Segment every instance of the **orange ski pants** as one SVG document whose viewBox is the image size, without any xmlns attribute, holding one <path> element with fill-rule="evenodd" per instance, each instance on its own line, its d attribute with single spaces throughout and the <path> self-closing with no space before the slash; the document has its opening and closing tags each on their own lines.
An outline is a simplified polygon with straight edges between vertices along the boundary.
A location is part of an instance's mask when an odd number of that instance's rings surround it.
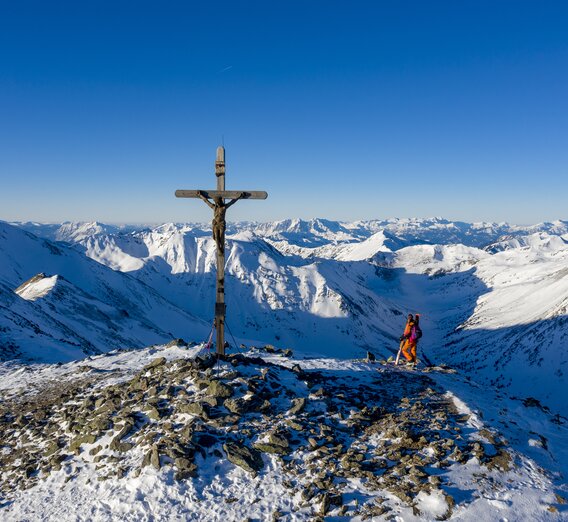
<svg viewBox="0 0 568 522">
<path fill-rule="evenodd" d="M 402 353 L 408 362 L 416 362 L 416 358 L 417 342 L 407 339 L 403 346 Z"/>
</svg>

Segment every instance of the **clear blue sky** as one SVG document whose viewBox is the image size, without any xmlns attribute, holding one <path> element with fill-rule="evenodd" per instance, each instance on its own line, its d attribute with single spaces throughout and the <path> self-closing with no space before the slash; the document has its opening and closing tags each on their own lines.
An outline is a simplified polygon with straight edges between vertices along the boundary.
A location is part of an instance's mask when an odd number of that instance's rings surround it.
<svg viewBox="0 0 568 522">
<path fill-rule="evenodd" d="M 5 220 L 139 222 L 209 220 L 211 211 L 200 201 L 174 199 L 177 188 L 212 188 L 215 149 L 224 135 L 228 163 L 227 188 L 268 190 L 269 200 L 241 202 L 230 210 L 230 220 L 322 217 L 347 220 L 391 217 L 440 216 L 468 221 L 491 220 L 527 223 L 568 217 L 568 1 L 347 1 L 179 2 L 115 1 L 31 2 L 22 0 L 0 3 L 0 218 Z"/>
</svg>

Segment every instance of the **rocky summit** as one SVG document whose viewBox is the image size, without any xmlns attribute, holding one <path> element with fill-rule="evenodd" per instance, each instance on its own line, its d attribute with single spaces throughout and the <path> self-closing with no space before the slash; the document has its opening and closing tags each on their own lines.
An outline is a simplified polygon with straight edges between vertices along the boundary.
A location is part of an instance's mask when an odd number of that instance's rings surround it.
<svg viewBox="0 0 568 522">
<path fill-rule="evenodd" d="M 401 513 L 444 521 L 463 511 L 476 499 L 523 481 L 522 462 L 501 435 L 455 405 L 454 397 L 436 382 L 435 375 L 449 371 L 441 367 L 419 372 L 360 362 L 327 368 L 261 350 L 229 355 L 221 362 L 212 355 L 191 357 L 191 352 L 165 346 L 163 354 L 150 358 L 146 349 L 144 365 L 133 373 L 120 369 L 125 363 L 99 364 L 117 355 L 99 356 L 70 368 L 64 380 L 54 377 L 20 393 L 4 393 L 0 408 L 0 504 L 8 517 L 32 491 L 45 492 L 55 485 L 62 490 L 73 489 L 73 482 L 91 491 L 91 496 L 104 495 L 111 485 L 114 495 L 159 481 L 168 493 L 193 500 L 182 505 L 187 518 L 216 519 L 230 506 L 233 518 L 300 520 L 315 520 L 330 516 L 392 519 Z M 102 507 L 96 517 L 106 520 Z"/>
</svg>

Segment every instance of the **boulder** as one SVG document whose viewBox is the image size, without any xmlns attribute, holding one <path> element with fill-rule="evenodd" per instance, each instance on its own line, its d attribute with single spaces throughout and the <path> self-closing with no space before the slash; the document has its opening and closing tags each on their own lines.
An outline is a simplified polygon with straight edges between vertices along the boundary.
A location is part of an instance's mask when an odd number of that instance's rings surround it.
<svg viewBox="0 0 568 522">
<path fill-rule="evenodd" d="M 214 397 L 225 398 L 231 397 L 233 393 L 232 387 L 218 380 L 214 380 L 210 382 L 210 383 L 207 389 L 207 394 Z"/>
<path fill-rule="evenodd" d="M 282 455 L 290 453 L 290 448 L 270 443 L 262 442 L 258 442 L 253 445 L 255 449 L 264 453 L 268 453 Z"/>
<path fill-rule="evenodd" d="M 152 369 L 157 368 L 164 365 L 167 361 L 165 357 L 158 357 L 146 365 L 143 369 L 144 370 L 148 370 Z"/>
<path fill-rule="evenodd" d="M 261 456 L 257 451 L 235 442 L 228 442 L 223 445 L 223 448 L 227 456 L 228 460 L 234 464 L 255 475 L 263 468 L 263 462 Z"/>
<path fill-rule="evenodd" d="M 97 439 L 96 435 L 88 434 L 86 435 L 81 435 L 77 437 L 71 441 L 69 447 L 70 451 L 77 452 L 82 444 L 93 444 Z"/>
<path fill-rule="evenodd" d="M 177 469 L 185 476 L 195 476 L 197 471 L 197 466 L 187 458 L 179 457 L 174 460 L 174 464 Z"/>
<path fill-rule="evenodd" d="M 175 410 L 179 413 L 185 413 L 194 415 L 205 419 L 209 418 L 209 405 L 201 402 L 190 402 L 192 403 L 178 404 Z"/>
<path fill-rule="evenodd" d="M 289 414 L 294 415 L 301 412 L 305 407 L 306 403 L 306 399 L 304 398 L 294 398 L 296 399 L 292 399 L 292 406 L 288 411 Z"/>
</svg>

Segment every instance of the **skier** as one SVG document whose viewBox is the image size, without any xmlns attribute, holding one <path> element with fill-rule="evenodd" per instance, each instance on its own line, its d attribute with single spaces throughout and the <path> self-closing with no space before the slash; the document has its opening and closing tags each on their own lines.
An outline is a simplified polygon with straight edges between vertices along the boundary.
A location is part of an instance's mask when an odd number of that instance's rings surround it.
<svg viewBox="0 0 568 522">
<path fill-rule="evenodd" d="M 415 365 L 417 361 L 416 352 L 418 339 L 423 335 L 419 325 L 420 315 L 416 313 L 414 317 L 410 314 L 409 314 L 403 335 L 400 337 L 401 342 L 405 341 L 402 347 L 402 353 L 408 362 L 409 363 Z"/>
</svg>

